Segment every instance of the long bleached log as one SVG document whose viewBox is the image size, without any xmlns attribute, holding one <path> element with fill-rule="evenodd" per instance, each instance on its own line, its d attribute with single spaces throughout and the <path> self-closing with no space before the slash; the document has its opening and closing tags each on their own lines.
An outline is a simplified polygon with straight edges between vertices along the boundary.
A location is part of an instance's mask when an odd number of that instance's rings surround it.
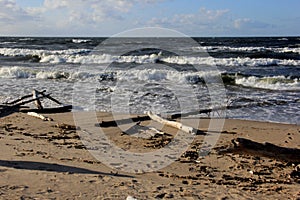
<svg viewBox="0 0 300 200">
<path fill-rule="evenodd" d="M 42 121 L 53 121 L 51 118 L 43 116 L 43 115 L 33 112 L 29 112 L 27 113 L 30 117 L 31 116 L 44 120 Z"/>
<path fill-rule="evenodd" d="M 170 121 L 162 118 L 155 114 L 154 114 L 150 111 L 146 112 L 146 113 L 151 119 L 160 123 L 167 126 L 173 127 L 177 129 L 181 130 L 187 133 L 193 134 L 197 134 L 198 132 L 198 130 L 193 128 L 194 127 L 187 126 L 175 121 Z"/>
</svg>

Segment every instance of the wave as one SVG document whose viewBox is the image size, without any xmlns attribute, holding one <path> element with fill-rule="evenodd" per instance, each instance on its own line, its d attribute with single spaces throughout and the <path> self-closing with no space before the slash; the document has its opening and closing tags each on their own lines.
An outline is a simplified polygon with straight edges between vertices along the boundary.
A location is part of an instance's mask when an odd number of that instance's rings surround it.
<svg viewBox="0 0 300 200">
<path fill-rule="evenodd" d="M 4 67 L 0 68 L 0 77 L 5 78 L 27 78 L 31 77 L 31 75 L 30 71 L 25 68 L 19 67 Z"/>
<path fill-rule="evenodd" d="M 136 56 L 115 56 L 107 54 L 97 55 L 92 54 L 88 55 L 80 55 L 48 55 L 41 58 L 40 62 L 47 63 L 66 63 L 89 64 L 107 64 L 115 62 L 118 63 L 136 63 L 140 64 L 153 63 L 157 63 L 157 62 L 174 64 L 185 65 L 198 65 L 219 66 L 236 67 L 240 67 L 244 66 L 246 67 L 269 66 L 276 66 L 280 65 L 287 66 L 300 66 L 300 60 L 284 59 L 260 58 L 251 58 L 247 57 L 241 58 L 242 57 L 234 58 L 224 58 L 202 57 L 191 57 L 181 56 L 161 57 L 156 54 Z"/>
<path fill-rule="evenodd" d="M 258 66 L 274 66 L 278 65 L 291 66 L 300 66 L 300 60 L 290 59 L 261 58 L 240 57 L 234 58 L 223 58 L 205 57 L 171 56 L 163 56 L 159 54 L 131 55 L 122 56 L 118 56 L 107 54 L 97 54 L 88 49 L 78 49 L 56 50 L 46 50 L 30 49 L 8 48 L 0 48 L 0 55 L 12 57 L 23 57 L 30 61 L 37 61 L 43 63 L 68 63 L 91 64 L 108 64 L 113 62 L 122 63 L 137 63 L 141 64 L 148 63 L 164 62 L 167 63 L 184 65 L 187 64 L 191 64 L 225 66 L 234 67 L 245 66 L 249 66 L 253 67 Z M 284 49 L 284 48 L 280 51 L 287 51 L 290 49 Z"/>
<path fill-rule="evenodd" d="M 0 44 L 16 44 L 18 42 L 6 41 L 4 42 L 0 42 Z"/>
<path fill-rule="evenodd" d="M 2 67 L 0 70 L 0 77 L 5 78 L 11 78 L 50 79 L 58 80 L 79 81 L 103 82 L 108 81 L 134 82 L 136 81 L 157 82 L 164 82 L 164 81 L 177 83 L 200 84 L 205 84 L 205 80 L 211 77 L 221 76 L 225 85 L 230 85 L 232 84 L 261 89 L 278 90 L 300 91 L 300 82 L 299 77 L 271 76 L 262 77 L 252 76 L 247 76 L 240 74 L 228 74 L 224 72 L 214 71 L 204 71 L 192 72 L 163 69 L 138 69 L 124 70 L 102 71 L 96 71 L 88 72 L 82 71 L 44 70 L 34 69 L 22 67 Z"/>
<path fill-rule="evenodd" d="M 244 77 L 236 78 L 235 81 L 236 84 L 248 87 L 263 89 L 276 90 L 281 90 L 296 91 L 300 91 L 300 82 L 299 78 L 286 77 L 282 76 L 264 77 L 260 77 L 250 76 L 248 77 Z"/>
<path fill-rule="evenodd" d="M 196 65 L 194 64 L 205 65 L 227 66 L 229 67 L 250 66 L 250 67 L 263 66 L 274 66 L 278 65 L 291 66 L 299 66 L 300 64 L 300 60 L 275 59 L 267 58 L 257 58 L 255 59 L 247 57 L 243 58 L 240 57 L 236 58 L 224 58 L 202 57 L 181 57 L 177 56 L 179 57 L 172 57 L 162 58 L 161 60 L 168 63 L 185 64 L 189 64 Z"/>
<path fill-rule="evenodd" d="M 91 50 L 87 49 L 76 49 L 58 50 L 47 50 L 31 49 L 13 48 L 0 48 L 0 55 L 7 56 L 12 56 L 10 57 L 19 56 L 38 56 L 42 58 L 46 56 L 53 55 L 60 55 L 64 56 L 80 54 L 86 54 L 90 53 Z"/>
<path fill-rule="evenodd" d="M 20 78 L 43 79 L 55 79 L 78 80 L 85 80 L 89 79 L 91 81 L 113 81 L 117 80 L 122 81 L 126 80 L 131 81 L 153 81 L 158 82 L 162 81 L 185 82 L 193 84 L 196 84 L 200 82 L 204 82 L 204 78 L 211 76 L 217 76 L 221 74 L 217 71 L 197 72 L 180 72 L 175 70 L 157 69 L 136 69 L 126 70 L 104 71 L 84 72 L 86 71 L 74 71 L 52 70 L 53 71 L 45 70 L 34 69 L 23 67 L 4 67 L 0 68 L 0 77 L 5 78 L 15 78 L 22 79 Z"/>
<path fill-rule="evenodd" d="M 290 39 L 286 38 L 279 38 L 278 41 L 288 41 Z"/>
<path fill-rule="evenodd" d="M 268 52 L 283 53 L 293 53 L 300 54 L 300 48 L 298 47 L 291 48 L 291 47 L 276 48 L 264 47 L 238 47 L 220 46 L 201 46 L 197 47 L 194 47 L 190 48 L 194 51 L 199 52 L 225 52 L 223 51 L 230 52 L 265 52 L 270 51 Z"/>
<path fill-rule="evenodd" d="M 33 38 L 19 38 L 19 41 L 32 41 L 36 39 Z"/>
<path fill-rule="evenodd" d="M 91 42 L 91 40 L 83 39 L 72 39 L 72 42 L 77 44 L 82 43 L 86 43 Z"/>
</svg>

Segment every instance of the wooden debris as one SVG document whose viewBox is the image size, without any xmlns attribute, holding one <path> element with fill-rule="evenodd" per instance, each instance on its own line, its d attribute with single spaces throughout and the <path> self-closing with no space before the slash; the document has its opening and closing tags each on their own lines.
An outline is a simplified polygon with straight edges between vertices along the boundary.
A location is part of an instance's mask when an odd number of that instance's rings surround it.
<svg viewBox="0 0 300 200">
<path fill-rule="evenodd" d="M 239 153 L 245 152 L 251 154 L 258 154 L 262 156 L 271 157 L 277 159 L 291 161 L 296 163 L 300 163 L 300 149 L 281 147 L 267 142 L 263 143 L 260 143 L 252 141 L 248 139 L 242 138 L 239 138 L 232 140 L 232 142 L 234 146 L 234 151 L 238 152 Z"/>
<path fill-rule="evenodd" d="M 66 112 L 70 112 L 72 108 L 72 105 L 63 105 L 62 103 L 50 96 L 50 94 L 45 94 L 46 90 L 42 91 L 33 90 L 31 95 L 26 95 L 10 102 L 6 102 L 2 104 L 0 104 L 0 117 L 8 115 L 15 112 L 25 112 L 46 113 L 51 113 Z M 42 105 L 40 100 L 46 98 L 60 105 L 59 107 L 49 108 L 44 108 Z M 25 105 L 32 102 L 34 102 L 37 107 L 37 109 L 32 109 L 27 106 L 23 106 Z"/>
<path fill-rule="evenodd" d="M 39 109 L 43 109 L 43 107 L 39 98 L 38 100 L 37 98 L 39 93 L 37 90 L 33 90 L 32 92 L 32 96 L 34 100 L 35 99 L 37 100 L 34 101 L 37 108 Z"/>
<path fill-rule="evenodd" d="M 208 115 L 212 112 L 218 112 L 226 110 L 230 110 L 244 108 L 249 108 L 258 106 L 263 107 L 278 105 L 290 103 L 295 103 L 299 102 L 299 99 L 295 99 L 295 100 L 287 102 L 276 101 L 276 102 L 265 101 L 261 102 L 252 103 L 240 105 L 226 105 L 213 108 L 202 109 L 197 111 L 193 111 L 184 113 L 178 113 L 170 115 L 166 118 L 170 119 L 174 119 L 191 116 L 191 115 L 208 114 Z"/>
<path fill-rule="evenodd" d="M 29 112 L 27 113 L 30 117 L 31 116 L 44 120 L 42 121 L 52 121 L 54 120 L 48 117 L 46 117 L 40 114 L 33 112 Z"/>
<path fill-rule="evenodd" d="M 44 113 L 55 113 L 70 112 L 72 109 L 72 105 L 63 105 L 65 106 L 54 107 L 56 108 L 50 108 L 36 109 L 32 109 L 26 108 L 27 109 L 22 109 L 19 111 L 25 113 L 29 112 Z"/>
<path fill-rule="evenodd" d="M 102 121 L 101 123 L 97 124 L 96 125 L 96 126 L 103 127 L 116 127 L 120 125 L 127 124 L 134 122 L 139 122 L 143 121 L 150 120 L 150 117 L 148 116 L 136 116 L 138 117 L 133 117 L 128 119 L 124 119 L 108 121 Z"/>
<path fill-rule="evenodd" d="M 170 121 L 162 118 L 155 114 L 154 114 L 150 111 L 148 111 L 147 114 L 151 119 L 160 123 L 167 126 L 173 127 L 177 129 L 181 130 L 187 133 L 193 134 L 197 134 L 198 132 L 198 130 L 193 128 L 194 127 L 187 126 L 175 121 Z"/>
</svg>

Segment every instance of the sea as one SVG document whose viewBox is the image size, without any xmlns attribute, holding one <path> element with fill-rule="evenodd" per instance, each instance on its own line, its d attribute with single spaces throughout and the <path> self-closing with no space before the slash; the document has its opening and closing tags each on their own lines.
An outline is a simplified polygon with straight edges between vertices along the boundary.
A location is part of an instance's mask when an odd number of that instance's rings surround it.
<svg viewBox="0 0 300 200">
<path fill-rule="evenodd" d="M 0 37 L 0 103 L 6 103 L 31 93 L 34 89 L 40 91 L 46 90 L 53 97 L 66 104 L 72 104 L 76 110 L 126 112 L 134 114 L 140 114 L 149 110 L 162 115 L 166 114 L 185 113 L 224 106 L 229 108 L 222 112 L 227 118 L 252 120 L 293 124 L 300 124 L 300 37 L 215 37 L 187 38 L 168 37 L 154 38 L 109 38 L 17 37 Z M 43 100 L 44 107 L 53 107 L 57 106 L 54 102 Z M 200 117 L 218 117 L 218 112 L 214 113 L 199 114 Z"/>
</svg>

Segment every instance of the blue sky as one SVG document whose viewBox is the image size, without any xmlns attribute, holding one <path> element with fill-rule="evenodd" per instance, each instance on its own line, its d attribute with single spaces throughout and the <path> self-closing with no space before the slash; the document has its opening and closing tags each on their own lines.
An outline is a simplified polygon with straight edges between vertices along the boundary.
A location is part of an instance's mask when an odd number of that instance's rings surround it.
<svg viewBox="0 0 300 200">
<path fill-rule="evenodd" d="M 129 29 L 148 27 L 159 27 L 172 29 L 190 36 L 300 36 L 300 0 L 0 0 L 0 36 L 110 36 Z"/>
</svg>

